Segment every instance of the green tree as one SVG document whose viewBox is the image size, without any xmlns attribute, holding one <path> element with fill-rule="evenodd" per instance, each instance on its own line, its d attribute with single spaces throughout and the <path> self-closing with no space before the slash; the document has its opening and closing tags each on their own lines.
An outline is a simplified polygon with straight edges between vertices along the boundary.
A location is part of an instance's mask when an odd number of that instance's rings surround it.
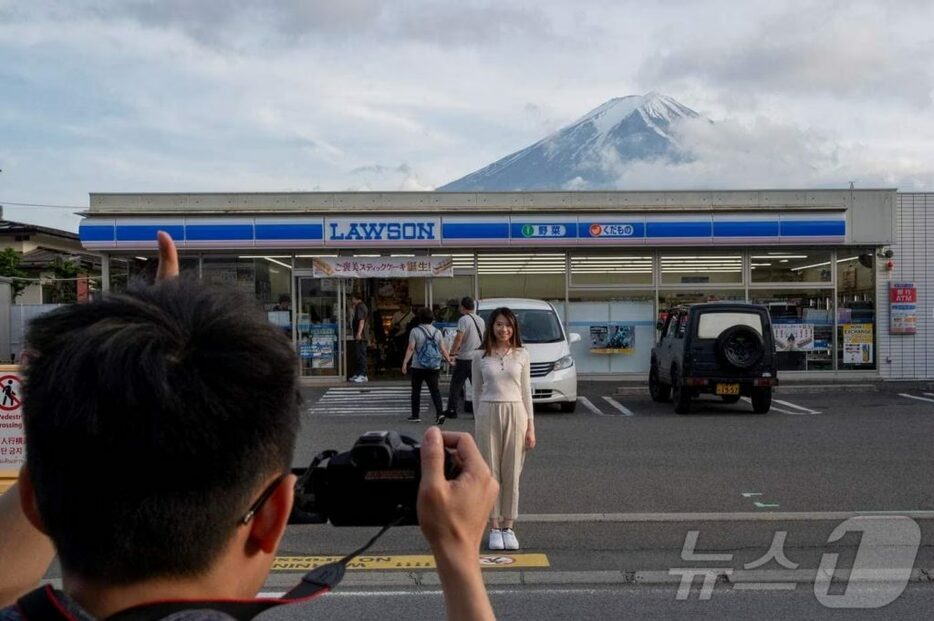
<svg viewBox="0 0 934 621">
<path fill-rule="evenodd" d="M 22 257 L 20 253 L 11 248 L 5 248 L 0 254 L 0 276 L 18 278 L 26 278 L 28 274 L 19 268 Z M 13 302 L 19 296 L 28 285 L 27 281 L 19 280 L 14 280 L 11 285 Z"/>
<path fill-rule="evenodd" d="M 59 304 L 66 303 L 73 303 L 77 301 L 77 279 L 81 272 L 80 261 L 78 257 L 56 257 L 50 265 L 54 281 L 47 288 L 48 297 L 46 302 Z"/>
</svg>

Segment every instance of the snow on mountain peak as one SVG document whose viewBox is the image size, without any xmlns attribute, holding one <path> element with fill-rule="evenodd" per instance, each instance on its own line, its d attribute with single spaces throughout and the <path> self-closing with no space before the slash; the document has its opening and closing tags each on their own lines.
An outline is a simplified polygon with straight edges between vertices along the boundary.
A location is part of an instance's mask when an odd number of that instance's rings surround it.
<svg viewBox="0 0 934 621">
<path fill-rule="evenodd" d="M 652 91 L 642 96 L 636 95 L 613 98 L 588 113 L 573 123 L 571 127 L 580 125 L 588 122 L 592 123 L 598 134 L 606 134 L 622 121 L 635 112 L 640 112 L 647 123 L 654 126 L 656 121 L 660 120 L 669 123 L 679 118 L 686 117 L 692 118 L 698 114 L 682 105 L 672 98 Z"/>
<path fill-rule="evenodd" d="M 572 126 L 581 124 L 585 122 L 592 122 L 599 133 L 604 134 L 637 109 L 643 103 L 643 97 L 636 95 L 613 98 L 585 115 L 572 124 Z"/>
<path fill-rule="evenodd" d="M 631 162 L 683 158 L 678 142 L 671 134 L 671 126 L 682 118 L 698 118 L 698 114 L 670 97 L 654 92 L 610 99 L 571 124 L 527 147 L 439 188 L 443 191 L 478 191 L 551 190 L 569 187 L 596 189 L 615 186 L 618 175 L 618 166 Z"/>
</svg>

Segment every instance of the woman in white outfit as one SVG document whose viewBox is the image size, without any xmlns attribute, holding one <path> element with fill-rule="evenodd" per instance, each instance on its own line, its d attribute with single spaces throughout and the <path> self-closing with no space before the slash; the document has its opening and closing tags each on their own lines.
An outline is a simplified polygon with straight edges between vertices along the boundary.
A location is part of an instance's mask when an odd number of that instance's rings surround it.
<svg viewBox="0 0 934 621">
<path fill-rule="evenodd" d="M 529 355 L 522 345 L 515 314 L 508 308 L 496 308 L 491 314 L 481 347 L 472 361 L 473 402 L 475 417 L 475 434 L 478 446 L 500 486 L 500 493 L 493 508 L 488 546 L 490 550 L 518 550 L 520 545 L 512 528 L 518 512 L 519 481 L 526 451 L 534 448 L 536 444 L 533 416 Z"/>
</svg>

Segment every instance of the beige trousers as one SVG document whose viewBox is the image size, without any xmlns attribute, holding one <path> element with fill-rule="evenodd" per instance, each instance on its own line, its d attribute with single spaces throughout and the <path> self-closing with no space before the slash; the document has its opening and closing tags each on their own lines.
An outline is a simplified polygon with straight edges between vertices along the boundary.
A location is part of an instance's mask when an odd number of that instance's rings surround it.
<svg viewBox="0 0 934 621">
<path fill-rule="evenodd" d="M 528 418 L 521 402 L 492 402 L 482 401 L 475 415 L 475 432 L 478 448 L 491 469 L 493 478 L 500 483 L 500 492 L 493 507 L 491 518 L 497 520 L 515 520 L 518 515 L 519 481 L 525 457 L 525 437 L 528 426 Z"/>
</svg>

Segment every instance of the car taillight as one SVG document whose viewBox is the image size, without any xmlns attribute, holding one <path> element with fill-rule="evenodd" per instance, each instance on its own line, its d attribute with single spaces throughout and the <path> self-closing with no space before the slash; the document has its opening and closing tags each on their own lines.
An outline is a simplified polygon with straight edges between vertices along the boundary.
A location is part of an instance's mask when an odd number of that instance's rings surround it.
<svg viewBox="0 0 934 621">
<path fill-rule="evenodd" d="M 763 386 L 774 386 L 778 384 L 777 379 L 773 378 L 758 378 L 754 380 L 754 385 L 758 387 Z"/>
<path fill-rule="evenodd" d="M 684 378 L 684 384 L 690 386 L 704 386 L 708 384 L 708 380 L 704 378 Z"/>
</svg>

